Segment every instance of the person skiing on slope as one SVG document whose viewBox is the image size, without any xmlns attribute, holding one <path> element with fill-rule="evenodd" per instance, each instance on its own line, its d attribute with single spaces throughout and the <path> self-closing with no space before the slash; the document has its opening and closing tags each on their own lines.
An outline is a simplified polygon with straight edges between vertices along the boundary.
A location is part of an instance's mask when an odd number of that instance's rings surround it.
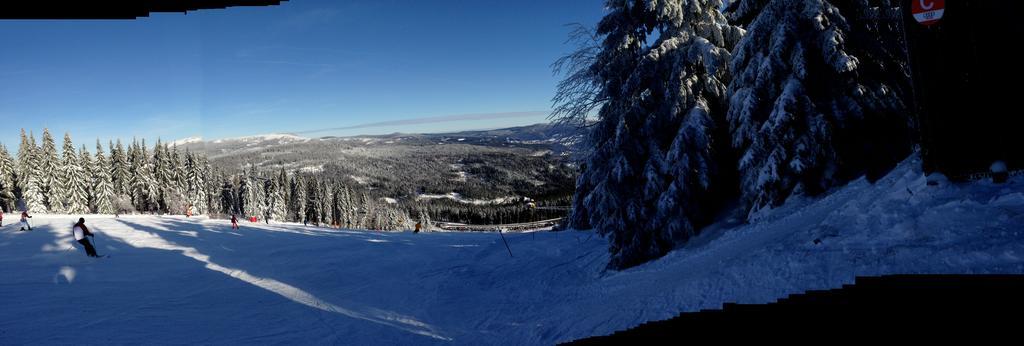
<svg viewBox="0 0 1024 346">
<path fill-rule="evenodd" d="M 27 210 L 24 210 L 21 215 L 20 221 L 22 225 L 21 230 L 21 231 L 25 231 L 27 226 L 28 230 L 32 230 L 32 228 L 27 219 L 33 217 L 28 215 Z"/>
<path fill-rule="evenodd" d="M 95 249 L 90 241 L 87 237 L 94 237 L 94 234 L 89 231 L 85 224 L 84 218 L 80 218 L 78 222 L 74 225 L 73 229 L 73 233 L 76 240 L 79 243 L 84 247 L 86 252 L 89 257 L 99 257 L 97 254 Z"/>
<path fill-rule="evenodd" d="M 421 221 L 419 221 L 415 224 L 415 228 L 414 233 L 419 233 L 421 229 L 422 226 Z"/>
<path fill-rule="evenodd" d="M 232 228 L 233 229 L 239 229 L 239 227 L 237 223 L 237 219 L 235 214 L 232 214 L 231 220 Z"/>
</svg>

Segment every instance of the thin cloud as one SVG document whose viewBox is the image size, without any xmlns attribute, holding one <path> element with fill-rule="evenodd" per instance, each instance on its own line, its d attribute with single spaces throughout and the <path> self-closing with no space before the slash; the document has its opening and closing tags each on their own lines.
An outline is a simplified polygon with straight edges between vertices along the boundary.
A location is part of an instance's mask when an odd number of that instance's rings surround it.
<svg viewBox="0 0 1024 346">
<path fill-rule="evenodd" d="M 319 8 L 297 13 L 273 24 L 273 27 L 278 30 L 291 30 L 302 31 L 323 25 L 335 21 L 340 13 L 339 10 L 327 8 Z"/>
<path fill-rule="evenodd" d="M 335 64 L 319 63 L 310 63 L 300 62 L 281 60 L 245 60 L 245 62 L 264 64 L 283 65 L 310 67 L 331 68 L 331 69 L 335 68 Z"/>
<path fill-rule="evenodd" d="M 337 69 L 335 64 L 323 63 L 309 63 L 279 60 L 245 60 L 245 62 L 261 64 L 268 64 L 286 66 L 292 66 L 302 68 L 310 68 L 313 70 L 306 75 L 312 77 L 321 76 L 335 72 Z"/>
<path fill-rule="evenodd" d="M 370 128 L 407 125 L 427 124 L 473 120 L 486 120 L 508 118 L 520 118 L 540 116 L 546 116 L 550 113 L 547 111 L 525 111 L 523 112 L 481 113 L 452 115 L 432 117 L 426 117 L 388 121 L 367 123 L 350 126 L 318 129 L 293 132 L 293 134 L 306 134 L 322 132 L 346 130 Z"/>
</svg>

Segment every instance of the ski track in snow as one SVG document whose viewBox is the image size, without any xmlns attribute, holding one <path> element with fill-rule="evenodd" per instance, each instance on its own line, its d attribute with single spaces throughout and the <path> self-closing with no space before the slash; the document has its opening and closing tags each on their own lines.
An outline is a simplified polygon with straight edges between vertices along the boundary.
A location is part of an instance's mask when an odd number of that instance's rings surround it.
<svg viewBox="0 0 1024 346">
<path fill-rule="evenodd" d="M 16 224 L 0 227 L 0 344 L 73 343 L 82 338 L 89 343 L 120 344 L 154 343 L 253 344 L 337 343 L 350 344 L 547 344 L 614 332 L 652 320 L 670 318 L 681 312 L 720 307 L 724 302 L 765 303 L 809 290 L 834 288 L 853 282 L 855 276 L 903 273 L 1024 273 L 1024 176 L 1001 185 L 985 182 L 927 187 L 913 156 L 874 185 L 858 179 L 820 199 L 795 199 L 779 209 L 762 212 L 758 221 L 743 225 L 716 224 L 688 244 L 660 259 L 625 271 L 607 271 L 607 241 L 589 232 L 506 234 L 513 257 L 494 233 L 397 233 L 320 229 L 291 224 L 257 224 L 242 222 L 242 230 L 232 231 L 226 221 L 195 218 L 148 216 L 85 216 L 97 237 L 99 253 L 114 255 L 106 259 L 87 259 L 78 247 L 71 250 L 70 226 L 77 217 L 36 215 L 33 232 L 18 232 Z"/>
<path fill-rule="evenodd" d="M 141 248 L 150 248 L 174 251 L 181 251 L 182 255 L 204 263 L 206 268 L 219 272 L 253 285 L 275 293 L 295 302 L 318 309 L 372 322 L 391 326 L 403 330 L 444 340 L 451 339 L 435 334 L 430 326 L 411 318 L 387 312 L 379 311 L 372 315 L 351 310 L 326 302 L 298 288 L 276 280 L 255 276 L 243 270 L 222 266 L 210 261 L 209 256 L 202 254 L 194 248 L 180 246 L 167 242 L 158 235 L 150 232 L 140 232 L 126 226 L 119 227 L 109 227 L 105 229 L 110 236 L 134 247 Z"/>
</svg>

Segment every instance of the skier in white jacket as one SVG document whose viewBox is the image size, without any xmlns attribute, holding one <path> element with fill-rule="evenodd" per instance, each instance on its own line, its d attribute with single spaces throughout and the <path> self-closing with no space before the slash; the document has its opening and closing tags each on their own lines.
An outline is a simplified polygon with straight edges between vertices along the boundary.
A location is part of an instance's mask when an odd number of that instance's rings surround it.
<svg viewBox="0 0 1024 346">
<path fill-rule="evenodd" d="M 27 210 L 23 210 L 20 220 L 22 227 L 21 226 L 21 231 L 25 231 L 27 226 L 28 231 L 33 229 L 29 223 L 28 219 L 32 217 L 33 216 L 28 215 Z"/>
<path fill-rule="evenodd" d="M 78 242 L 84 247 L 88 256 L 93 257 L 99 257 L 97 254 L 95 249 L 90 241 L 85 237 L 89 236 L 90 237 L 95 236 L 88 229 L 85 225 L 85 221 L 84 218 L 80 218 L 78 222 L 74 225 L 73 229 L 73 233 L 76 240 Z"/>
</svg>

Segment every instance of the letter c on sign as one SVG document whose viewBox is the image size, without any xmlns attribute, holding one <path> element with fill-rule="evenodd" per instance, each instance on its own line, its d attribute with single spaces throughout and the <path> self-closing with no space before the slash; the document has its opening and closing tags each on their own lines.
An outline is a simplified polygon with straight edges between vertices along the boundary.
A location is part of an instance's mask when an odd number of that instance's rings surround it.
<svg viewBox="0 0 1024 346">
<path fill-rule="evenodd" d="M 929 10 L 933 8 L 934 4 L 934 2 L 930 1 L 929 0 L 928 5 L 925 5 L 925 1 L 927 0 L 919 0 L 919 4 L 922 9 L 925 10 Z"/>
</svg>

